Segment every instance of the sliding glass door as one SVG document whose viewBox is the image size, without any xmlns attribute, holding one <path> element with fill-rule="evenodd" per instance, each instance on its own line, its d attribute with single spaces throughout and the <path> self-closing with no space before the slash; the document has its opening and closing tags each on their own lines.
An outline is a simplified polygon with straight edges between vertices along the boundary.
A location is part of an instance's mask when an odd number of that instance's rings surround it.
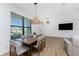
<svg viewBox="0 0 79 59">
<path fill-rule="evenodd" d="M 15 39 L 19 38 L 23 35 L 29 36 L 31 33 L 31 26 L 30 19 L 24 17 L 14 13 L 11 13 L 11 39 Z"/>
</svg>

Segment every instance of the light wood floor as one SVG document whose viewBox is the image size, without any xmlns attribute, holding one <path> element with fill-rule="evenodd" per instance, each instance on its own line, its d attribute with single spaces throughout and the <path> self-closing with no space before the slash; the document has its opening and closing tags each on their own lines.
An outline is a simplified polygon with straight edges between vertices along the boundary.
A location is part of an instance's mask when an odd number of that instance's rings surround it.
<svg viewBox="0 0 79 59">
<path fill-rule="evenodd" d="M 64 49 L 64 42 L 63 38 L 59 38 L 47 37 L 46 40 L 46 46 L 42 52 L 39 54 L 42 56 L 66 56 L 66 53 Z"/>
<path fill-rule="evenodd" d="M 46 37 L 46 44 L 45 48 L 41 51 L 40 56 L 66 56 L 66 53 L 64 49 L 64 43 L 63 38 L 59 38 L 51 37 Z M 10 54 L 5 54 L 6 56 Z M 36 54 L 34 53 L 36 56 L 37 54 L 36 52 Z"/>
</svg>

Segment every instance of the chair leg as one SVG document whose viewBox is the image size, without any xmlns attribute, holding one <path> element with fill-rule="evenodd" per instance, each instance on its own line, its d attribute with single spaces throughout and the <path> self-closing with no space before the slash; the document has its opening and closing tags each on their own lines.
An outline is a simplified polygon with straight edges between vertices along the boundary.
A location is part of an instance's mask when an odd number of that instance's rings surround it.
<svg viewBox="0 0 79 59">
<path fill-rule="evenodd" d="M 38 48 L 38 56 L 40 56 L 40 52 Z"/>
<path fill-rule="evenodd" d="M 29 49 L 27 52 L 27 53 L 29 57 Z"/>
<path fill-rule="evenodd" d="M 16 56 L 18 56 L 17 53 Z"/>
<path fill-rule="evenodd" d="M 11 55 L 11 44 L 10 46 L 10 57 Z"/>
</svg>

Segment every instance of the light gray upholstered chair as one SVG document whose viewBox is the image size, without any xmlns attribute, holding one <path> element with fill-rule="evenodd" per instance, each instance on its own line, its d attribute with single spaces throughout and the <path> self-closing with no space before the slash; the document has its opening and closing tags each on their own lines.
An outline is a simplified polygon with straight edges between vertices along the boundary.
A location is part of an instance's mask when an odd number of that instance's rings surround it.
<svg viewBox="0 0 79 59">
<path fill-rule="evenodd" d="M 42 44 L 43 44 L 45 40 L 43 36 L 39 36 L 41 37 L 38 37 L 37 42 L 37 44 L 33 46 L 33 47 L 37 49 L 38 53 L 38 57 L 40 55 L 40 51 L 43 47 Z"/>
<path fill-rule="evenodd" d="M 23 46 L 21 42 L 12 40 L 10 42 L 10 49 L 12 53 L 12 50 L 15 54 L 16 55 L 20 55 L 26 52 L 29 53 L 29 48 L 27 46 Z"/>
</svg>

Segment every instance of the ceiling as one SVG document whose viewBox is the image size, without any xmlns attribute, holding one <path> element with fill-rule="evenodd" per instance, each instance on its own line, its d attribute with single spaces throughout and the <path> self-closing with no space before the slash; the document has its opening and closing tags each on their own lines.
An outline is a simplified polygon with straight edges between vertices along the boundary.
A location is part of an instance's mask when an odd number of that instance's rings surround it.
<svg viewBox="0 0 79 59">
<path fill-rule="evenodd" d="M 44 15 L 44 17 L 53 16 L 57 16 L 61 14 L 61 15 L 66 14 L 72 11 L 73 12 L 79 11 L 79 4 L 77 3 L 38 3 L 37 6 L 37 14 L 39 17 L 43 17 Z M 35 14 L 35 8 L 33 3 L 8 3 L 10 6 L 20 9 L 27 13 L 27 11 L 30 15 L 34 16 Z"/>
</svg>

